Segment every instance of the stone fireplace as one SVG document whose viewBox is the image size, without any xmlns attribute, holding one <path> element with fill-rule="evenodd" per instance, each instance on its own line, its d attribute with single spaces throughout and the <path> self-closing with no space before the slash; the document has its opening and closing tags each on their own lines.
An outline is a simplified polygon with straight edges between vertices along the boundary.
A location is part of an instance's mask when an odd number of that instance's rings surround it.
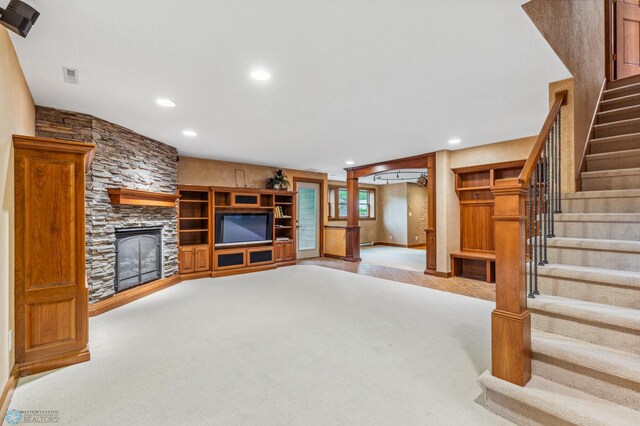
<svg viewBox="0 0 640 426">
<path fill-rule="evenodd" d="M 144 227 L 142 228 L 133 228 L 115 229 L 115 235 L 116 239 L 115 244 L 116 259 L 115 274 L 115 291 L 119 292 L 136 286 L 153 281 L 162 277 L 162 244 L 161 227 Z"/>
<path fill-rule="evenodd" d="M 86 178 L 86 267 L 89 290 L 89 302 L 93 303 L 111 296 L 118 291 L 146 282 L 152 275 L 161 278 L 170 277 L 178 273 L 177 222 L 177 208 L 171 207 L 112 205 L 107 189 L 117 187 L 173 194 L 177 193 L 177 172 L 178 156 L 175 148 L 136 133 L 130 130 L 89 115 L 38 106 L 36 110 L 36 136 L 96 143 L 93 166 Z M 147 258 L 158 262 L 158 269 L 141 271 L 121 281 L 122 272 L 115 265 L 120 261 L 116 250 L 121 230 L 154 228 L 161 244 L 156 256 Z M 151 240 L 145 239 L 143 244 L 151 244 Z"/>
</svg>

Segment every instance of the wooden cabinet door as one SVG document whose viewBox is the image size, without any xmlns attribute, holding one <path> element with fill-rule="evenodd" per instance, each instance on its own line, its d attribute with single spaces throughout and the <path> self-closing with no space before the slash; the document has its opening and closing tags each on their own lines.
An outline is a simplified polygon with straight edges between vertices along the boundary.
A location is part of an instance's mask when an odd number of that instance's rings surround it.
<svg viewBox="0 0 640 426">
<path fill-rule="evenodd" d="M 260 207 L 260 194 L 252 193 L 232 193 L 232 207 Z"/>
<path fill-rule="evenodd" d="M 210 268 L 209 263 L 210 265 L 209 256 L 209 246 L 199 246 L 194 249 L 195 267 L 196 272 L 208 271 Z"/>
<path fill-rule="evenodd" d="M 276 243 L 274 246 L 274 257 L 276 262 L 279 262 L 284 260 L 284 244 L 282 243 Z"/>
<path fill-rule="evenodd" d="M 638 74 L 640 74 L 640 6 L 638 0 L 617 0 L 616 5 L 616 75 L 618 79 Z"/>
<path fill-rule="evenodd" d="M 21 374 L 29 374 L 88 360 L 88 292 L 85 273 L 85 155 L 93 150 L 94 145 L 14 136 L 15 160 L 15 292 L 16 362 L 19 366 Z"/>
<path fill-rule="evenodd" d="M 494 236 L 494 222 L 493 218 L 494 212 L 494 208 L 493 204 L 486 204 L 479 203 L 475 204 L 466 204 L 460 206 L 461 247 L 459 248 L 463 251 L 468 251 L 491 252 L 495 251 Z"/>
<path fill-rule="evenodd" d="M 187 247 L 180 247 L 179 252 L 179 269 L 180 273 L 190 273 L 195 272 L 195 251 L 193 247 L 185 246 Z"/>
<path fill-rule="evenodd" d="M 284 247 L 283 258 L 285 260 L 293 260 L 294 258 L 294 249 L 293 242 L 289 241 L 291 242 L 284 243 Z"/>
</svg>

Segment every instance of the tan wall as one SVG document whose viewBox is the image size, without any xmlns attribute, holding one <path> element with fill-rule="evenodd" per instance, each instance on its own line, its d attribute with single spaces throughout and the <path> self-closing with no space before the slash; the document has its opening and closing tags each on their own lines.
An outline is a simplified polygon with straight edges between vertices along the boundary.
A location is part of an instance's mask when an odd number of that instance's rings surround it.
<svg viewBox="0 0 640 426">
<path fill-rule="evenodd" d="M 407 221 L 408 225 L 407 236 L 408 245 L 424 244 L 426 241 L 426 224 L 427 202 L 428 192 L 426 187 L 420 187 L 416 184 L 410 182 L 407 186 L 407 212 L 408 216 Z M 421 220 L 421 216 L 424 215 L 422 222 Z"/>
<path fill-rule="evenodd" d="M 575 137 L 574 166 L 578 168 L 584 150 L 589 128 L 605 73 L 605 35 L 604 2 L 600 0 L 531 0 L 522 7 L 547 41 L 574 77 L 575 95 Z"/>
<path fill-rule="evenodd" d="M 325 228 L 325 254 L 331 256 L 344 257 L 346 254 L 346 228 L 341 225 L 330 225 Z"/>
<path fill-rule="evenodd" d="M 450 168 L 454 169 L 456 168 L 495 163 L 505 162 L 526 159 L 531 151 L 536 139 L 536 135 L 530 137 L 517 139 L 469 148 L 451 151 Z"/>
<path fill-rule="evenodd" d="M 449 253 L 460 249 L 460 219 L 459 202 L 455 189 L 455 176 L 452 169 L 456 168 L 510 161 L 525 160 L 528 156 L 535 141 L 535 136 L 501 142 L 453 151 L 440 151 L 436 153 L 436 167 L 437 215 L 436 219 L 437 239 L 437 272 L 451 272 L 450 258 Z"/>
<path fill-rule="evenodd" d="M 8 349 L 8 334 L 14 327 L 14 225 L 14 188 L 12 134 L 19 134 L 30 136 L 35 135 L 35 108 L 33 100 L 14 49 L 6 29 L 0 26 L 0 390 L 4 387 L 14 363 L 15 351 Z"/>
<path fill-rule="evenodd" d="M 278 167 L 274 167 L 255 165 L 189 157 L 180 157 L 178 165 L 178 185 L 194 185 L 236 187 L 236 169 L 244 170 L 246 174 L 246 186 L 265 189 L 266 179 L 273 176 Z M 328 177 L 326 173 L 319 173 L 285 169 L 285 173 L 288 177 L 293 189 L 294 178 L 301 178 L 318 179 L 323 181 L 323 189 L 325 204 L 327 199 Z M 238 186 L 244 185 L 242 172 L 238 172 Z M 325 224 L 327 214 L 325 205 Z"/>
<path fill-rule="evenodd" d="M 361 227 L 360 234 L 360 243 L 372 242 L 376 242 L 378 237 L 378 224 L 380 220 L 380 207 L 382 202 L 380 194 L 377 190 L 378 186 L 374 185 L 360 184 L 358 188 L 367 189 L 376 189 L 375 210 L 375 220 L 359 220 L 359 226 Z M 346 220 L 331 220 L 327 223 L 332 226 L 346 226 L 347 222 Z M 346 187 L 346 182 L 342 181 L 329 181 L 329 186 Z"/>
<path fill-rule="evenodd" d="M 382 200 L 381 207 L 381 220 L 378 225 L 378 237 L 377 242 L 404 245 L 408 245 L 407 231 L 408 225 L 407 182 L 387 185 L 380 185 L 378 191 Z"/>
</svg>

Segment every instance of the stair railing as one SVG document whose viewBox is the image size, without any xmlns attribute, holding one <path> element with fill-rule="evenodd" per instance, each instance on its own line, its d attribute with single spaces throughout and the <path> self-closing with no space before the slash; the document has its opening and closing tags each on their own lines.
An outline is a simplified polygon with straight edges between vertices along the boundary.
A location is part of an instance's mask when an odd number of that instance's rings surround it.
<svg viewBox="0 0 640 426">
<path fill-rule="evenodd" d="M 537 295 L 537 270 L 547 263 L 547 239 L 553 238 L 555 225 L 554 215 L 561 211 L 561 150 L 562 146 L 561 121 L 561 108 L 567 102 L 567 92 L 559 92 L 556 97 L 528 158 L 518 178 L 496 180 L 492 192 L 495 198 L 494 217 L 496 268 L 496 307 L 492 314 L 492 375 L 523 387 L 531 378 L 531 337 L 530 316 L 527 307 L 527 298 Z"/>
</svg>

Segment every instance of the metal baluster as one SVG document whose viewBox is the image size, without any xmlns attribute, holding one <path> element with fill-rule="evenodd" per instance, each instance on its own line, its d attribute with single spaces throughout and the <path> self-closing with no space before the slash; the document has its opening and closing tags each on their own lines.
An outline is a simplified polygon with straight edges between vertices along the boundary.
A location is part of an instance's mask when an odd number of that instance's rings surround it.
<svg viewBox="0 0 640 426">
<path fill-rule="evenodd" d="M 544 264 L 548 264 L 547 251 L 547 240 L 551 235 L 551 218 L 552 210 L 550 194 L 550 181 L 549 158 L 549 142 L 547 139 L 547 143 L 544 148 L 544 173 L 543 178 L 545 179 L 545 183 L 544 187 L 545 191 L 545 201 L 544 208 L 546 217 L 545 226 L 546 226 L 544 238 L 544 256 L 543 260 Z"/>
<path fill-rule="evenodd" d="M 555 237 L 555 219 L 554 215 L 555 209 L 555 199 L 556 201 L 555 192 L 555 162 L 556 158 L 555 156 L 556 134 L 555 132 L 556 124 L 555 120 L 554 122 L 548 143 L 549 144 L 550 160 L 550 175 L 551 175 L 549 183 L 550 191 L 549 207 L 550 217 L 550 230 L 549 235 L 551 238 Z"/>
<path fill-rule="evenodd" d="M 543 186 L 542 177 L 542 162 L 540 158 L 536 168 L 537 183 L 538 207 L 538 226 L 539 250 L 538 265 L 544 265 L 543 260 L 543 243 L 544 227 L 543 204 L 543 195 L 542 184 Z"/>
<path fill-rule="evenodd" d="M 557 117 L 558 131 L 559 138 L 557 139 L 560 141 L 558 149 L 558 194 L 557 213 L 562 213 L 561 201 L 562 199 L 561 174 L 561 170 L 562 165 L 561 158 L 561 148 L 562 134 L 561 130 L 562 128 L 561 124 L 562 110 L 560 110 Z"/>
<path fill-rule="evenodd" d="M 538 229 L 540 225 L 540 222 L 538 222 L 538 194 L 540 191 L 538 184 L 538 175 L 539 171 L 537 166 L 533 173 L 533 179 L 535 184 L 533 194 L 533 218 L 534 222 L 533 233 L 533 282 L 535 287 L 539 286 L 538 285 Z"/>
<path fill-rule="evenodd" d="M 528 198 L 528 243 L 529 265 L 528 286 L 529 290 L 528 297 L 530 298 L 534 298 L 533 287 L 533 276 L 534 250 L 533 248 L 534 244 L 533 239 L 534 235 L 533 228 L 535 218 L 533 209 L 534 203 L 534 196 L 535 192 L 532 178 L 529 183 Z"/>
</svg>

